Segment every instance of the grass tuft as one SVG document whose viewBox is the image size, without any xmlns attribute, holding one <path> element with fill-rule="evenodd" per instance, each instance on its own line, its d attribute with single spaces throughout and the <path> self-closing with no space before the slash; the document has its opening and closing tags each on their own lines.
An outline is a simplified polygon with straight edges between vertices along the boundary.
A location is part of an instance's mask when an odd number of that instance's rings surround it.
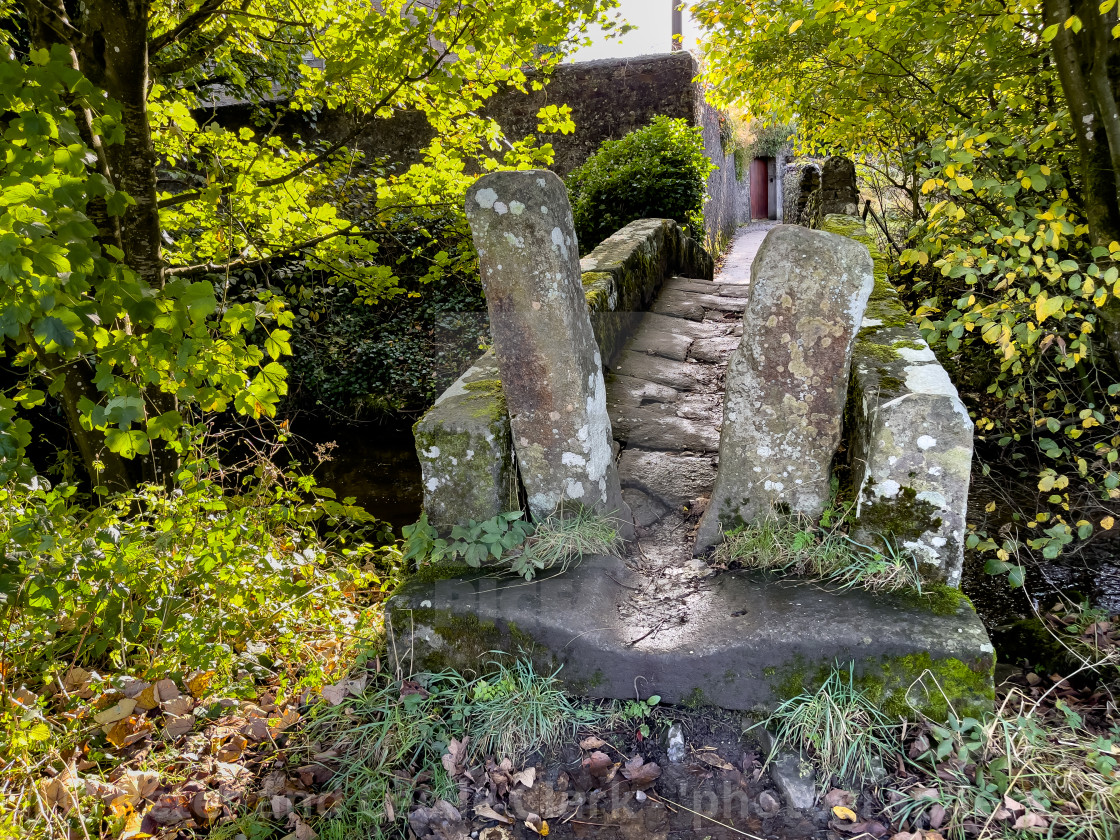
<svg viewBox="0 0 1120 840">
<path fill-rule="evenodd" d="M 884 759 L 895 751 L 894 736 L 899 727 L 877 708 L 876 704 L 855 686 L 853 666 L 834 668 L 817 692 L 805 692 L 782 703 L 763 723 L 774 733 L 774 742 L 769 761 L 784 747 L 803 752 L 818 770 L 823 790 L 834 775 L 846 784 L 871 779 L 882 774 Z"/>
<path fill-rule="evenodd" d="M 565 516 L 562 511 L 540 523 L 516 555 L 509 559 L 510 569 L 530 581 L 534 575 L 548 571 L 562 573 L 584 556 L 597 554 L 617 557 L 622 545 L 616 526 L 616 520 L 581 507 L 572 515 Z"/>
<path fill-rule="evenodd" d="M 806 521 L 792 517 L 772 516 L 728 533 L 713 555 L 713 561 L 721 566 L 754 569 L 826 582 L 844 589 L 859 587 L 875 592 L 914 590 L 920 593 L 922 585 L 916 561 L 908 553 L 899 551 L 887 540 L 883 550 L 866 546 L 835 530 L 821 534 Z"/>
</svg>

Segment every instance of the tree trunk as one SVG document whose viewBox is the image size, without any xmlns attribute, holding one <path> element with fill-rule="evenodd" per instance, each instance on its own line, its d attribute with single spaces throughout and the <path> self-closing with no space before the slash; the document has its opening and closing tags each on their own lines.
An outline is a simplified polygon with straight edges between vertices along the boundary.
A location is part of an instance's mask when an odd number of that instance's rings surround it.
<svg viewBox="0 0 1120 840">
<path fill-rule="evenodd" d="M 98 393 L 91 380 L 91 372 L 85 359 L 80 359 L 65 365 L 65 383 L 59 395 L 67 422 L 93 486 L 104 486 L 111 492 L 123 492 L 135 485 L 126 460 L 105 448 L 105 437 L 99 432 L 85 429 L 81 422 L 80 402 L 84 398 L 96 401 Z M 102 464 L 101 469 L 96 469 L 94 464 Z"/>
<path fill-rule="evenodd" d="M 120 218 L 112 218 L 94 207 L 90 217 L 98 226 L 102 243 L 115 245 L 123 251 L 125 263 L 147 284 L 156 290 L 164 286 L 164 269 L 161 251 L 161 230 L 157 201 L 157 158 L 147 118 L 147 97 L 150 85 L 148 57 L 150 0 L 90 0 L 81 7 L 81 17 L 70 22 L 61 0 L 30 0 L 27 13 L 34 22 L 34 36 L 41 45 L 62 41 L 61 32 L 73 32 L 68 42 L 79 70 L 121 106 L 124 142 L 100 147 L 92 135 L 85 140 L 99 150 L 102 170 L 118 190 L 127 193 L 135 202 Z M 120 457 L 106 450 L 102 436 L 84 430 L 78 421 L 77 400 L 84 396 L 96 400 L 98 396 L 82 363 L 67 367 L 67 384 L 62 396 L 66 414 L 88 471 L 94 476 L 93 459 L 98 452 L 106 466 L 102 474 L 113 477 L 114 490 L 119 478 L 131 473 Z M 143 479 L 166 484 L 173 476 L 177 455 L 157 441 L 142 463 Z M 146 395 L 150 410 L 157 415 L 175 407 L 174 397 L 149 388 Z"/>
<path fill-rule="evenodd" d="M 1120 43 L 1112 38 L 1111 31 L 1118 21 L 1116 10 L 1101 15 L 1096 0 L 1043 0 L 1046 26 L 1058 25 L 1057 34 L 1050 44 L 1077 140 L 1081 169 L 1083 207 L 1090 230 L 1091 241 L 1096 246 L 1106 246 L 1120 239 L 1120 112 L 1117 103 L 1117 90 L 1120 79 Z M 1116 363 L 1120 368 L 1120 300 L 1111 295 L 1100 313 L 1104 335 Z M 1077 33 L 1064 24 L 1075 14 L 1083 25 Z"/>
</svg>

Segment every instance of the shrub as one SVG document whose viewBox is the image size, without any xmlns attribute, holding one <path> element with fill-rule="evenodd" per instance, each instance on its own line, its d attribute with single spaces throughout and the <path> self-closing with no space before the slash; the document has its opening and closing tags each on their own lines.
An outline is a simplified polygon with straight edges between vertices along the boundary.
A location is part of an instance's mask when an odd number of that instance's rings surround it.
<svg viewBox="0 0 1120 840">
<path fill-rule="evenodd" d="M 707 177 L 714 167 L 706 155 L 700 129 L 688 125 L 687 121 L 659 116 L 647 126 L 629 133 L 620 139 L 605 141 L 587 161 L 568 176 L 567 181 L 581 253 L 587 253 L 601 241 L 632 221 L 643 218 L 669 218 L 689 227 L 694 233 L 702 230 Z"/>
</svg>

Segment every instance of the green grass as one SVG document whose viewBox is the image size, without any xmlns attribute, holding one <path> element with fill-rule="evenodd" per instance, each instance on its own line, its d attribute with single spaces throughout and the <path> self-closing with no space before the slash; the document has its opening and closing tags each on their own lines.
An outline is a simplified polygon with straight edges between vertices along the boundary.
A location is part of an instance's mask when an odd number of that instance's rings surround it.
<svg viewBox="0 0 1120 840">
<path fill-rule="evenodd" d="M 825 790 L 834 775 L 843 783 L 859 782 L 875 777 L 881 770 L 885 758 L 896 750 L 894 736 L 899 727 L 877 708 L 875 703 L 855 686 L 853 668 L 834 668 L 817 692 L 805 692 L 782 703 L 763 723 L 775 735 L 770 759 L 783 747 L 801 751 L 819 771 L 819 783 Z"/>
<path fill-rule="evenodd" d="M 720 565 L 754 569 L 826 582 L 843 589 L 858 587 L 876 592 L 910 590 L 921 592 L 922 585 L 915 559 L 888 543 L 882 550 L 863 545 L 837 530 L 819 532 L 807 522 L 794 517 L 772 516 L 728 533 L 713 555 L 713 561 Z"/>
<path fill-rule="evenodd" d="M 595 554 L 617 556 L 622 546 L 616 527 L 616 521 L 581 507 L 572 515 L 565 516 L 562 511 L 540 523 L 522 547 L 520 553 L 510 558 L 510 567 L 513 572 L 529 579 L 542 572 L 562 573 L 584 556 Z"/>
</svg>

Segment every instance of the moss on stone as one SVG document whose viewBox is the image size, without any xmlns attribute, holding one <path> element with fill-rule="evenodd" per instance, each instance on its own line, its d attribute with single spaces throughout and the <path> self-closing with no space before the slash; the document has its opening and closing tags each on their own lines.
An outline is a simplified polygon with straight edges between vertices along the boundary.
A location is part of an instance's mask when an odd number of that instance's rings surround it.
<svg viewBox="0 0 1120 840">
<path fill-rule="evenodd" d="M 922 342 L 902 339 L 892 342 L 891 347 L 897 349 L 910 349 L 919 350 L 919 351 L 928 349 L 928 345 Z"/>
<path fill-rule="evenodd" d="M 892 537 L 903 542 L 916 540 L 925 533 L 940 528 L 943 519 L 936 515 L 938 508 L 930 502 L 917 498 L 917 490 L 908 486 L 901 487 L 897 495 L 893 497 L 884 497 L 876 494 L 870 481 L 864 490 L 864 501 L 860 516 L 860 528 L 874 535 L 885 537 Z"/>
<path fill-rule="evenodd" d="M 995 697 L 993 673 L 995 661 L 990 657 L 980 658 L 971 665 L 956 658 L 934 659 L 925 652 L 910 655 L 886 658 L 879 664 L 883 675 L 881 683 L 866 673 L 861 679 L 861 686 L 884 711 L 894 717 L 914 718 L 915 711 L 935 721 L 946 721 L 950 715 L 980 717 L 991 713 Z M 871 694 L 877 683 L 881 694 L 876 698 Z"/>
<path fill-rule="evenodd" d="M 703 689 L 699 687 L 695 687 L 689 695 L 683 700 L 682 705 L 692 710 L 696 710 L 706 706 L 711 705 Z"/>
<path fill-rule="evenodd" d="M 857 361 L 869 359 L 881 366 L 886 365 L 901 359 L 899 353 L 890 346 L 871 341 L 860 341 L 856 347 L 854 356 Z"/>
<path fill-rule="evenodd" d="M 530 659 L 539 673 L 554 673 L 560 665 L 554 656 L 510 621 L 502 628 L 492 621 L 484 621 L 473 615 L 457 615 L 445 610 L 430 608 L 415 608 L 408 610 L 392 610 L 394 632 L 409 637 L 416 631 L 426 635 L 425 627 L 439 637 L 440 643 L 434 644 L 430 638 L 423 638 L 424 644 L 415 647 L 415 670 L 436 673 L 445 669 L 464 670 L 472 669 L 481 674 L 490 672 L 497 653 L 503 651 Z"/>
<path fill-rule="evenodd" d="M 934 659 L 926 652 L 897 656 L 872 657 L 855 663 L 855 686 L 885 713 L 893 717 L 913 718 L 920 714 L 937 721 L 945 721 L 952 709 L 959 715 L 979 716 L 991 711 L 994 700 L 993 659 L 982 656 L 971 665 L 956 658 Z M 834 662 L 811 664 L 799 656 L 788 667 L 770 670 L 772 690 L 779 703 L 820 689 L 834 668 L 846 668 L 846 664 Z"/>
<path fill-rule="evenodd" d="M 447 562 L 427 563 L 422 565 L 412 574 L 408 577 L 408 581 L 414 581 L 429 584 L 448 579 L 464 577 L 480 571 L 463 563 Z"/>
<path fill-rule="evenodd" d="M 957 614 L 963 605 L 968 605 L 971 609 L 971 601 L 960 589 L 941 583 L 923 584 L 921 592 L 909 591 L 902 594 L 909 602 L 916 606 L 928 609 L 937 615 L 947 616 Z"/>
<path fill-rule="evenodd" d="M 470 400 L 488 400 L 492 404 L 480 407 L 474 412 L 476 417 L 491 417 L 496 419 L 501 417 L 507 413 L 507 406 L 501 380 L 496 378 L 478 380 L 467 383 L 462 387 L 468 392 Z"/>
</svg>

